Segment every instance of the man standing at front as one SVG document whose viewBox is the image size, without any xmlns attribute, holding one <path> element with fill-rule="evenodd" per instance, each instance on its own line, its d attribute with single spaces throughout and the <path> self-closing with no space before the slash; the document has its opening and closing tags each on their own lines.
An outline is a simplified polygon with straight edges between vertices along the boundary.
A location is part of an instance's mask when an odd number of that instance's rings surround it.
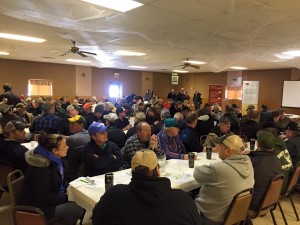
<svg viewBox="0 0 300 225">
<path fill-rule="evenodd" d="M 251 162 L 247 155 L 240 155 L 243 148 L 243 142 L 239 136 L 232 134 L 227 134 L 220 138 L 219 151 L 218 149 L 219 157 L 224 161 L 208 165 L 203 165 L 195 168 L 194 173 L 194 178 L 201 186 L 198 197 L 195 200 L 197 206 L 201 213 L 200 218 L 201 224 L 206 225 L 216 225 L 221 224 L 224 219 L 227 210 L 234 196 L 239 192 L 248 188 L 253 188 L 254 182 L 254 174 Z"/>
<path fill-rule="evenodd" d="M 127 185 L 120 184 L 114 186 L 105 193 L 95 207 L 93 211 L 92 221 L 94 225 L 104 224 L 108 225 L 119 224 L 158 225 L 199 225 L 199 214 L 192 199 L 187 194 L 181 190 L 172 189 L 171 184 L 169 179 L 164 177 L 159 177 L 160 175 L 157 157 L 153 151 L 144 149 L 144 150 L 136 152 L 131 162 L 132 176 L 131 182 Z"/>
</svg>

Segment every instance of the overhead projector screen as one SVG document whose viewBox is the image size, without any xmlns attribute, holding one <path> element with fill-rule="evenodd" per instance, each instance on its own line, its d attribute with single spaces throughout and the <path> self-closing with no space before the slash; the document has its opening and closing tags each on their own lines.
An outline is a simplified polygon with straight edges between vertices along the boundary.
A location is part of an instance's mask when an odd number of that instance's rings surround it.
<svg viewBox="0 0 300 225">
<path fill-rule="evenodd" d="M 283 86 L 282 103 L 282 107 L 289 107 L 300 108 L 300 81 L 284 81 Z"/>
</svg>

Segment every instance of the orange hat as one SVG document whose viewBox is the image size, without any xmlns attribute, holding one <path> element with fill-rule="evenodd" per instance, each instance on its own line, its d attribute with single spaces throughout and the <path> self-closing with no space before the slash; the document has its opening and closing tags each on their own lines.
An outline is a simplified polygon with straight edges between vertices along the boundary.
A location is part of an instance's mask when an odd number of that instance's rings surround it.
<svg viewBox="0 0 300 225">
<path fill-rule="evenodd" d="M 91 103 L 85 103 L 83 107 L 85 109 L 91 108 L 92 107 Z"/>
</svg>

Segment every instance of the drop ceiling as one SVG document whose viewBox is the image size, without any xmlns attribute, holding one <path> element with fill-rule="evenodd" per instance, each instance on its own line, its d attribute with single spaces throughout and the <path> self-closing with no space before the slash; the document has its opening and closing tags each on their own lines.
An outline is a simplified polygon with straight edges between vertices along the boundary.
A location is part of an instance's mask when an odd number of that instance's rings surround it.
<svg viewBox="0 0 300 225">
<path fill-rule="evenodd" d="M 89 65 L 94 67 L 105 68 L 133 69 L 127 66 L 142 66 L 149 67 L 144 71 L 169 72 L 180 67 L 184 58 L 208 62 L 199 69 L 185 68 L 191 72 L 215 72 L 228 71 L 230 66 L 241 66 L 251 69 L 264 69 L 300 67 L 300 57 L 291 58 L 281 52 L 292 50 L 300 50 L 300 0 L 136 0 L 145 5 L 124 13 L 94 5 L 78 0 L 0 0 L 0 32 L 27 35 L 47 39 L 45 43 L 33 43 L 4 39 L 0 39 L 0 51 L 10 52 L 8 56 L 0 56 L 0 58 L 69 64 L 65 59 L 86 59 L 92 61 Z M 76 54 L 68 54 L 61 57 L 62 52 L 68 50 L 72 44 L 70 40 L 75 40 L 81 51 L 90 51 L 98 54 L 84 58 Z M 145 56 L 118 56 L 113 53 L 120 50 L 125 50 L 145 53 Z"/>
</svg>

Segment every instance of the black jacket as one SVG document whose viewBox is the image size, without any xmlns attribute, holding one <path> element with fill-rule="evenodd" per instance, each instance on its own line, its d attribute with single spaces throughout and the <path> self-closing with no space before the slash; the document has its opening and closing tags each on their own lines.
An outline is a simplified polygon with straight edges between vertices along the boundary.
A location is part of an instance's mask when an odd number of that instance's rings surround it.
<svg viewBox="0 0 300 225">
<path fill-rule="evenodd" d="M 248 141 L 251 139 L 257 139 L 256 133 L 260 130 L 264 129 L 263 128 L 262 125 L 258 123 L 255 121 L 251 120 L 247 120 L 242 126 L 241 128 L 242 134 L 246 136 Z"/>
<path fill-rule="evenodd" d="M 120 151 L 120 150 L 116 144 L 108 140 L 105 144 L 104 149 L 101 149 L 92 139 L 92 141 L 85 145 L 83 152 L 84 156 L 84 162 L 83 175 L 86 176 L 94 176 L 104 174 L 108 172 L 111 172 L 119 170 L 122 167 L 124 163 L 123 161 L 123 157 Z M 98 158 L 94 156 L 94 154 L 98 155 Z"/>
<path fill-rule="evenodd" d="M 94 208 L 92 220 L 94 225 L 103 224 L 108 225 L 112 224 L 135 225 L 180 225 L 191 225 L 200 224 L 199 214 L 194 202 L 183 190 L 172 189 L 169 178 L 153 177 L 140 177 L 133 175 L 130 185 L 117 185 L 108 190 L 101 198 L 99 202 Z"/>
<path fill-rule="evenodd" d="M 108 126 L 106 131 L 107 131 L 108 136 L 108 140 L 115 143 L 120 149 L 124 147 L 126 140 L 126 136 L 124 132 L 120 128 L 113 126 Z"/>
<path fill-rule="evenodd" d="M 187 152 L 200 152 L 202 151 L 202 147 L 200 144 L 200 140 L 196 131 L 196 130 L 191 127 L 187 125 L 185 125 L 183 129 L 180 132 L 180 136 L 183 143 Z"/>
<path fill-rule="evenodd" d="M 254 191 L 252 199 L 250 206 L 250 210 L 258 211 L 264 194 L 266 190 L 268 184 L 275 176 L 280 174 L 282 173 L 281 164 L 280 160 L 277 157 L 274 152 L 258 151 L 252 151 L 249 155 L 253 166 L 254 172 L 254 176 L 255 182 L 254 187 Z"/>
<path fill-rule="evenodd" d="M 60 192 L 60 189 L 62 182 L 66 185 L 63 186 L 67 187 L 67 183 L 64 181 L 62 181 L 62 177 L 58 169 L 47 159 L 31 150 L 26 153 L 26 160 L 29 165 L 26 172 L 25 177 L 24 183 L 22 191 L 21 204 L 38 207 L 43 211 L 48 219 L 53 218 L 55 214 L 55 209 L 57 205 L 67 202 L 67 194 Z"/>
<path fill-rule="evenodd" d="M 16 106 L 17 104 L 21 102 L 20 98 L 15 94 L 10 91 L 7 91 L 0 95 L 0 102 L 3 101 L 3 98 L 7 98 L 8 101 L 7 102 L 8 105 L 12 105 Z"/>
<path fill-rule="evenodd" d="M 12 163 L 14 170 L 19 169 L 20 169 L 24 174 L 28 166 L 25 160 L 25 153 L 29 150 L 24 146 L 19 143 L 20 142 L 9 140 L 4 140 L 0 142 L 0 159 L 3 159 L 8 161 Z"/>
</svg>

